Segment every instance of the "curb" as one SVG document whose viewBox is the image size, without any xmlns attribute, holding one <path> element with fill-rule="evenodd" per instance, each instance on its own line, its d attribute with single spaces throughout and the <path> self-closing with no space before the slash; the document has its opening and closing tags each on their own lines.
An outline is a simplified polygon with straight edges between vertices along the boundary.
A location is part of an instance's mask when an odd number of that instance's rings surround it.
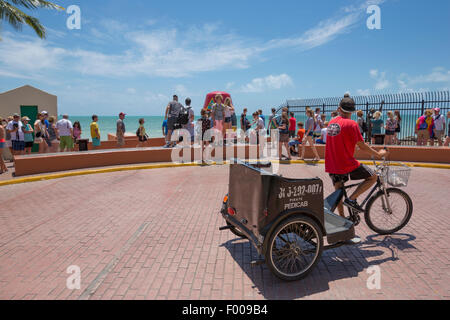
<svg viewBox="0 0 450 320">
<path fill-rule="evenodd" d="M 27 183 L 41 181 L 59 179 L 68 177 L 117 172 L 126 171 L 145 170 L 182 167 L 193 167 L 202 166 L 201 164 L 195 163 L 168 163 L 166 164 L 159 164 L 135 166 L 119 167 L 103 169 L 94 169 L 61 173 L 44 175 L 32 177 L 28 177 L 9 180 L 4 181 L 0 181 L 0 187 L 3 186 Z M 402 163 L 410 167 L 437 169 L 450 169 L 450 165 L 442 164 L 420 163 Z M 293 160 L 289 164 L 306 164 L 310 163 L 319 164 L 325 164 L 324 160 L 315 162 L 311 161 Z M 360 163 L 367 165 L 373 165 L 373 161 L 360 161 Z M 230 164 L 229 161 L 224 161 L 222 165 Z M 401 165 L 398 163 L 393 163 L 390 165 L 396 166 Z M 217 165 L 217 162 L 213 162 L 209 165 Z M 281 162 L 278 160 L 272 160 L 272 162 Z"/>
</svg>

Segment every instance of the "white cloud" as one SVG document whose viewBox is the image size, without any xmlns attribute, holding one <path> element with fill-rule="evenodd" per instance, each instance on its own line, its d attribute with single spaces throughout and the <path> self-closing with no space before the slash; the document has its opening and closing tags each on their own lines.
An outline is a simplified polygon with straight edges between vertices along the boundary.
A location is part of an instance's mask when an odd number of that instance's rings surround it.
<svg viewBox="0 0 450 320">
<path fill-rule="evenodd" d="M 386 72 L 379 72 L 378 70 L 374 69 L 372 70 L 370 70 L 370 77 L 375 80 L 376 80 L 375 89 L 378 90 L 384 90 L 390 87 L 391 85 L 390 81 L 386 79 Z"/>
<path fill-rule="evenodd" d="M 412 76 L 406 73 L 399 74 L 397 81 L 399 88 L 399 92 L 415 92 L 419 91 L 422 92 L 426 91 L 430 91 L 430 87 L 423 87 L 426 86 L 433 86 L 432 90 L 447 91 L 450 86 L 450 70 L 446 69 L 442 67 L 437 67 L 432 69 L 430 73 L 422 75 L 418 75 Z"/>
<path fill-rule="evenodd" d="M 7 34 L 0 43 L 0 55 L 1 59 L 0 66 L 2 65 L 10 70 L 16 73 L 20 71 L 37 71 L 45 69 L 52 69 L 59 68 L 67 51 L 65 49 L 56 47 L 51 47 L 44 41 L 35 39 L 31 40 L 24 38 L 24 41 L 20 41 L 14 40 Z"/>
<path fill-rule="evenodd" d="M 358 89 L 357 92 L 358 95 L 362 96 L 366 96 L 371 94 L 371 93 L 370 89 Z"/>
<path fill-rule="evenodd" d="M 284 87 L 293 85 L 293 82 L 290 76 L 286 74 L 282 74 L 277 76 L 271 75 L 264 78 L 255 78 L 249 83 L 241 87 L 241 92 L 252 93 L 257 93 L 262 92 L 268 90 L 278 90 Z"/>
<path fill-rule="evenodd" d="M 139 76 L 179 78 L 210 71 L 244 69 L 249 67 L 253 61 L 268 51 L 287 47 L 308 50 L 332 41 L 339 35 L 349 31 L 364 17 L 366 7 L 370 4 L 383 2 L 383 0 L 365 2 L 359 6 L 341 8 L 335 17 L 319 21 L 317 25 L 297 36 L 271 40 L 267 42 L 244 38 L 233 33 L 221 31 L 223 25 L 215 23 L 207 23 L 201 26 L 188 26 L 181 28 L 165 28 L 148 31 L 139 31 L 129 32 L 130 28 L 128 24 L 112 19 L 103 19 L 86 35 L 86 39 L 95 43 L 121 44 L 119 47 L 127 47 L 124 51 L 115 53 L 103 52 L 99 50 L 85 50 L 77 48 L 59 48 L 50 43 L 35 40 L 17 41 L 6 37 L 0 44 L 1 67 L 8 71 L 23 70 L 31 71 L 58 68 L 63 68 L 88 75 L 111 77 L 128 77 Z M 155 24 L 157 20 L 148 20 L 146 24 Z"/>
</svg>

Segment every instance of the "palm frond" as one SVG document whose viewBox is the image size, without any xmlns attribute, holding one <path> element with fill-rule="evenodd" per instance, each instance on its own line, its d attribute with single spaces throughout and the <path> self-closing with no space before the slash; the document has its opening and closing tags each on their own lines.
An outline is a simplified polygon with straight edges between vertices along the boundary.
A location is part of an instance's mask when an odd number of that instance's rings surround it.
<svg viewBox="0 0 450 320">
<path fill-rule="evenodd" d="M 64 8 L 58 5 L 48 1 L 42 0 L 0 0 L 0 21 L 4 20 L 8 22 L 15 30 L 21 30 L 24 23 L 32 28 L 38 36 L 38 37 L 42 39 L 46 37 L 46 32 L 44 27 L 37 18 L 31 16 L 20 10 L 17 6 L 21 6 L 25 8 L 30 10 L 34 10 L 40 8 L 45 8 L 59 10 L 65 10 Z"/>
<path fill-rule="evenodd" d="M 45 8 L 59 10 L 65 10 L 64 8 L 58 5 L 48 1 L 42 0 L 11 0 L 9 1 L 18 6 L 22 6 L 26 8 L 31 10 L 39 8 Z"/>
</svg>

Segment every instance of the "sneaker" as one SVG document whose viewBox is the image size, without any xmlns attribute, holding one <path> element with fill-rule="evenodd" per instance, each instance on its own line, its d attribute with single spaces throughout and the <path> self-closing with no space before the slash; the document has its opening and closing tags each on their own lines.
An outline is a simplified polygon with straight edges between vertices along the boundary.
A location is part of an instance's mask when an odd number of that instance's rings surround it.
<svg viewBox="0 0 450 320">
<path fill-rule="evenodd" d="M 344 205 L 359 212 L 364 212 L 365 210 L 358 204 L 356 200 L 353 200 L 347 199 L 344 201 Z"/>
<path fill-rule="evenodd" d="M 169 143 L 168 143 L 162 148 L 172 148 L 172 145 Z"/>
</svg>

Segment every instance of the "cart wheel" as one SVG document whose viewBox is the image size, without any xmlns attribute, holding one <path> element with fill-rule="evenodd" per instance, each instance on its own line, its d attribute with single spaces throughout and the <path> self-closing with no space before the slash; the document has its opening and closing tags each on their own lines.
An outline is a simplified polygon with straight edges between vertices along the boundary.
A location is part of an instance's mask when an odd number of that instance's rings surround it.
<svg viewBox="0 0 450 320">
<path fill-rule="evenodd" d="M 239 229 L 235 227 L 227 221 L 227 225 L 230 226 L 230 231 L 235 235 L 241 238 L 246 239 L 247 239 L 247 235 L 246 237 Z"/>
<path fill-rule="evenodd" d="M 318 262 L 321 256 L 323 249 L 323 234 L 321 229 L 314 220 L 306 216 L 294 216 L 283 221 L 278 225 L 270 236 L 267 251 L 265 255 L 266 263 L 271 271 L 279 278 L 283 280 L 292 281 L 298 280 L 304 278 L 313 268 Z"/>
</svg>

